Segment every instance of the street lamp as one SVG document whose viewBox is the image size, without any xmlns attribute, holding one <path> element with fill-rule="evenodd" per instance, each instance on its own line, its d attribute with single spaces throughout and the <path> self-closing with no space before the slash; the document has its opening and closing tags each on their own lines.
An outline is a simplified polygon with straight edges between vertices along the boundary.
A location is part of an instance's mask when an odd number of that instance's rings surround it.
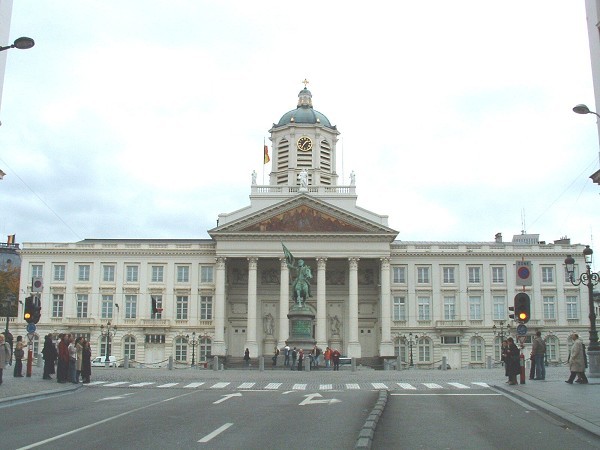
<svg viewBox="0 0 600 450">
<path fill-rule="evenodd" d="M 195 365 L 195 347 L 198 343 L 199 341 L 196 337 L 196 333 L 192 331 L 192 338 L 190 339 L 189 335 L 186 335 L 187 340 L 188 338 L 188 342 L 192 347 L 192 358 L 191 367 L 193 368 Z"/>
<path fill-rule="evenodd" d="M 23 49 L 27 49 L 32 48 L 35 44 L 34 40 L 32 38 L 26 37 L 20 37 L 15 40 L 13 44 L 8 46 L 0 46 L 0 51 L 2 51 L 7 50 L 12 48 Z"/>
<path fill-rule="evenodd" d="M 101 336 L 106 338 L 106 347 L 105 364 L 107 367 L 110 365 L 110 361 L 109 357 L 110 353 L 110 342 L 111 336 L 115 336 L 117 329 L 116 325 L 111 325 L 111 321 L 108 321 L 105 329 L 104 325 L 100 325 L 101 331 Z"/>
<path fill-rule="evenodd" d="M 414 366 L 413 359 L 413 344 L 418 340 L 418 336 L 416 335 L 414 336 L 415 340 L 413 340 L 413 333 L 409 331 L 408 345 L 409 343 L 409 367 L 413 367 Z M 404 336 L 405 343 L 407 341 L 406 337 Z"/>
<path fill-rule="evenodd" d="M 12 304 L 15 299 L 15 295 L 10 294 L 6 296 L 4 301 L 6 312 L 6 327 L 3 333 L 5 337 L 5 341 L 8 343 L 11 348 L 11 353 L 13 348 L 13 337 L 9 330 L 9 326 L 11 307 Z"/>
<path fill-rule="evenodd" d="M 494 324 L 492 328 L 493 330 L 494 336 L 498 336 L 502 342 L 504 339 L 504 321 L 500 321 L 499 323 L 499 327 L 498 327 Z M 510 324 L 509 322 L 506 326 L 506 330 L 507 334 L 510 334 Z"/>
<path fill-rule="evenodd" d="M 595 112 L 590 110 L 585 104 L 578 104 L 572 108 L 573 111 L 578 114 L 593 114 L 597 116 L 598 117 L 600 117 L 600 115 L 599 114 Z"/>
</svg>

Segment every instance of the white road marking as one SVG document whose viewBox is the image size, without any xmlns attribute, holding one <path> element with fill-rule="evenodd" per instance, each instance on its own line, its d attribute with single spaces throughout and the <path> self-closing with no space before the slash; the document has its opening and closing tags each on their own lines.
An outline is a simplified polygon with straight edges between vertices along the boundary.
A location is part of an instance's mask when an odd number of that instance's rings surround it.
<svg viewBox="0 0 600 450">
<path fill-rule="evenodd" d="M 371 383 L 374 388 L 377 389 L 388 389 L 387 385 L 386 385 L 383 383 Z"/>
<path fill-rule="evenodd" d="M 129 395 L 134 395 L 131 393 L 126 393 L 126 394 L 118 396 L 107 397 L 96 400 L 96 402 L 112 400 L 115 400 L 122 399 Z"/>
<path fill-rule="evenodd" d="M 440 384 L 432 383 L 421 383 L 430 389 L 442 389 L 442 386 L 438 385 Z"/>
<path fill-rule="evenodd" d="M 115 382 L 103 385 L 105 387 L 113 387 L 118 386 L 129 383 L 130 382 L 124 381 L 120 382 Z"/>
<path fill-rule="evenodd" d="M 250 389 L 257 383 L 251 382 L 244 382 L 238 386 L 238 389 Z"/>
<path fill-rule="evenodd" d="M 350 384 L 346 384 L 346 388 L 350 390 L 359 389 L 361 389 L 360 388 L 359 384 L 351 383 Z"/>
<path fill-rule="evenodd" d="M 454 382 L 448 382 L 448 384 L 454 387 L 461 389 L 470 389 L 470 387 L 460 383 Z"/>
<path fill-rule="evenodd" d="M 270 383 L 265 386 L 265 389 L 270 390 L 276 390 L 283 384 L 281 383 Z"/>
<path fill-rule="evenodd" d="M 89 386 L 94 385 L 100 385 L 108 382 L 104 381 L 95 381 L 93 382 L 83 384 Z"/>
<path fill-rule="evenodd" d="M 490 387 L 488 383 L 480 382 L 472 382 L 472 384 L 478 385 L 484 387 Z"/>
<path fill-rule="evenodd" d="M 240 393 L 232 393 L 234 394 L 229 394 L 222 396 L 224 397 L 212 403 L 215 404 L 219 404 L 231 398 L 236 397 L 240 397 L 243 395 Z"/>
<path fill-rule="evenodd" d="M 313 393 L 315 394 L 311 394 L 305 395 L 306 399 L 299 403 L 300 406 L 316 404 L 328 404 L 337 403 L 341 402 L 341 400 L 335 399 L 314 399 L 317 397 L 323 397 L 318 393 Z"/>
<path fill-rule="evenodd" d="M 332 384 L 320 384 L 319 389 L 320 390 L 332 390 Z"/>
<path fill-rule="evenodd" d="M 130 387 L 141 387 L 154 384 L 154 382 L 141 382 L 139 383 L 131 384 Z"/>
<path fill-rule="evenodd" d="M 172 387 L 179 384 L 180 383 L 167 383 L 162 385 L 156 386 L 159 388 L 165 388 Z"/>
<path fill-rule="evenodd" d="M 195 388 L 200 386 L 204 384 L 204 382 L 194 382 L 189 384 L 183 387 L 187 388 Z"/>
<path fill-rule="evenodd" d="M 307 384 L 293 384 L 295 385 L 291 388 L 294 390 L 306 390 L 307 386 Z"/>
<path fill-rule="evenodd" d="M 397 383 L 402 389 L 411 390 L 416 390 L 417 388 L 410 384 L 406 383 Z"/>
<path fill-rule="evenodd" d="M 198 443 L 206 443 L 208 442 L 221 433 L 226 430 L 234 424 L 232 423 L 227 423 L 222 426 L 207 435 L 198 441 Z"/>
<path fill-rule="evenodd" d="M 211 389 L 222 389 L 226 387 L 230 384 L 232 384 L 229 382 L 221 382 L 217 383 L 212 386 L 211 385 Z"/>
<path fill-rule="evenodd" d="M 471 392 L 469 393 L 464 392 L 462 393 L 455 393 L 457 392 L 451 393 L 401 393 L 393 392 L 389 395 L 396 396 L 500 396 L 503 394 L 486 392 L 480 393 Z"/>
</svg>

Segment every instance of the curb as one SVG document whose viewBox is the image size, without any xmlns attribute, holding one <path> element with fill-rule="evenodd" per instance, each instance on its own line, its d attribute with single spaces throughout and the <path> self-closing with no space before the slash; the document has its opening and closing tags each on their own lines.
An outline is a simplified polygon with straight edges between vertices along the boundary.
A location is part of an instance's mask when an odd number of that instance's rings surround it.
<svg viewBox="0 0 600 450">
<path fill-rule="evenodd" d="M 379 390 L 379 397 L 374 407 L 361 430 L 355 446 L 356 449 L 371 449 L 374 433 L 378 422 L 385 408 L 389 394 L 387 390 Z"/>
<path fill-rule="evenodd" d="M 70 393 L 75 391 L 83 387 L 80 383 L 79 385 L 71 386 L 60 389 L 47 390 L 14 396 L 12 397 L 0 398 L 0 408 L 6 407 L 17 404 L 24 403 L 41 399 Z"/>
<path fill-rule="evenodd" d="M 510 390 L 503 386 L 493 385 L 494 388 L 509 396 L 517 397 L 522 401 L 538 408 L 549 414 L 569 423 L 575 427 L 579 428 L 596 436 L 600 437 L 600 427 L 586 420 L 580 418 L 570 413 L 564 411 L 537 398 L 529 394 L 515 390 Z"/>
</svg>

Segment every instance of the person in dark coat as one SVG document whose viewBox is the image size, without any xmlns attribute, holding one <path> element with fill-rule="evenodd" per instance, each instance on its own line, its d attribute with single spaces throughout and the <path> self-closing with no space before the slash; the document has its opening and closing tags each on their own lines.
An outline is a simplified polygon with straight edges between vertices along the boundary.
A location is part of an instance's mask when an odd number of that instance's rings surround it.
<svg viewBox="0 0 600 450">
<path fill-rule="evenodd" d="M 517 385 L 517 375 L 520 374 L 520 350 L 514 342 L 513 338 L 509 337 L 507 340 L 508 344 L 507 355 L 507 361 L 509 380 L 509 385 Z"/>
<path fill-rule="evenodd" d="M 82 356 L 81 375 L 84 383 L 89 383 L 91 375 L 91 355 L 92 355 L 90 343 L 84 339 L 82 343 L 83 345 Z"/>
<path fill-rule="evenodd" d="M 250 353 L 248 348 L 246 348 L 244 353 L 244 357 L 243 357 L 245 365 L 247 368 L 250 364 Z"/>
<path fill-rule="evenodd" d="M 44 345 L 42 351 L 44 362 L 43 379 L 52 379 L 51 374 L 55 374 L 55 365 L 58 355 L 57 351 L 52 339 L 52 334 L 45 335 Z"/>
<path fill-rule="evenodd" d="M 68 379 L 69 367 L 69 354 L 68 347 L 70 335 L 64 334 L 59 335 L 58 352 L 57 375 L 57 379 L 58 383 L 66 383 Z"/>
</svg>

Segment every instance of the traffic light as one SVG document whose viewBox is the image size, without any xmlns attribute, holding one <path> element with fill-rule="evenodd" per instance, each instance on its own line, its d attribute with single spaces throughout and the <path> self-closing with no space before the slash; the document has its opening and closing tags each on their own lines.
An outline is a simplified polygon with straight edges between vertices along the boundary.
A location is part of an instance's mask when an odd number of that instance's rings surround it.
<svg viewBox="0 0 600 450">
<path fill-rule="evenodd" d="M 32 320 L 33 323 L 36 324 L 38 323 L 41 317 L 41 307 L 39 295 L 38 297 L 34 299 L 33 309 Z"/>
<path fill-rule="evenodd" d="M 515 315 L 514 313 L 515 309 L 514 306 L 509 306 L 509 308 L 508 308 L 511 313 L 512 311 L 512 314 L 509 314 L 509 318 L 513 320 L 515 319 Z"/>
<path fill-rule="evenodd" d="M 525 293 L 521 292 L 515 296 L 514 303 L 514 310 L 516 318 L 520 323 L 527 323 L 530 319 L 530 297 Z"/>
<path fill-rule="evenodd" d="M 24 314 L 23 316 L 24 320 L 28 323 L 33 323 L 34 317 L 34 307 L 33 296 L 30 296 L 26 298 L 25 299 Z"/>
</svg>

